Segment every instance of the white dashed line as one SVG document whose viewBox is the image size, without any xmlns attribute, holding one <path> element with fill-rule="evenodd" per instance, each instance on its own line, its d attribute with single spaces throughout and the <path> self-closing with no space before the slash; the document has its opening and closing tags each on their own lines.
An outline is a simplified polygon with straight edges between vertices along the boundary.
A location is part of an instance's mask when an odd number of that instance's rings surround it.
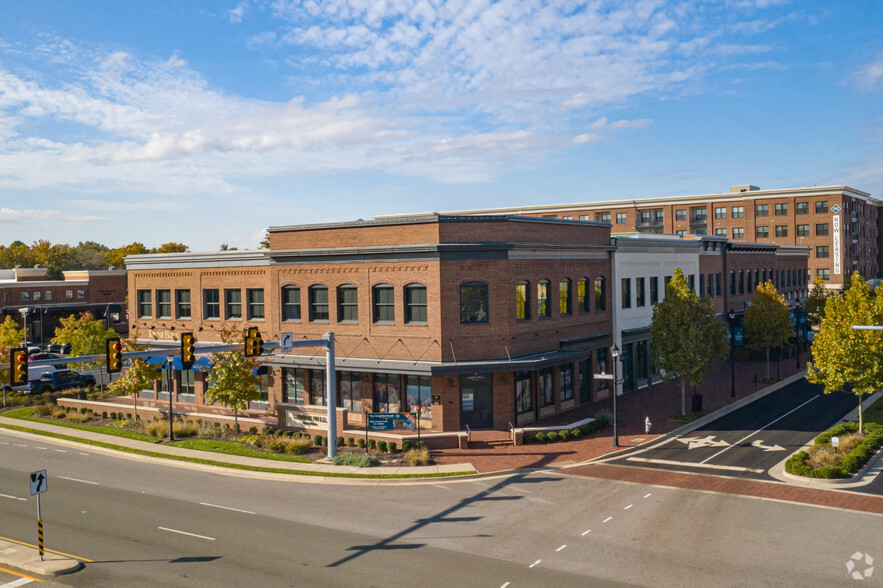
<svg viewBox="0 0 883 588">
<path fill-rule="evenodd" d="M 100 484 L 96 482 L 83 480 L 70 477 L 62 476 L 59 476 L 61 475 L 55 477 L 71 481 L 83 483 L 91 485 L 98 485 Z"/>
<path fill-rule="evenodd" d="M 23 447 L 28 447 L 28 445 L 23 444 L 19 444 L 15 443 L 14 446 Z"/>
<path fill-rule="evenodd" d="M 623 509 L 625 510 L 629 510 L 628 509 L 632 508 L 633 505 L 631 504 L 627 506 Z"/>
<path fill-rule="evenodd" d="M 257 514 L 252 511 L 245 510 L 229 507 L 208 503 L 200 502 L 200 504 L 205 506 L 223 509 L 238 512 L 248 514 Z"/>
<path fill-rule="evenodd" d="M 67 451 L 68 450 L 58 449 L 54 449 L 54 451 L 59 452 L 66 453 Z"/>
<path fill-rule="evenodd" d="M 511 583 L 507 581 L 507 582 L 502 585 L 501 588 L 507 588 L 510 584 Z"/>
<path fill-rule="evenodd" d="M 580 535 L 583 536 L 584 536 L 590 533 L 591 531 L 591 529 L 589 529 L 585 531 Z"/>
<path fill-rule="evenodd" d="M 646 494 L 643 498 L 645 499 L 651 496 L 652 494 L 653 493 L 650 493 Z"/>
<path fill-rule="evenodd" d="M 85 456 L 89 456 L 90 454 L 82 452 L 78 452 L 79 455 Z"/>
<path fill-rule="evenodd" d="M 608 522 L 614 518 L 611 516 L 607 518 L 602 522 L 604 523 Z"/>
<path fill-rule="evenodd" d="M 557 547 L 556 552 L 559 552 L 566 548 L 568 546 L 565 544 L 563 545 L 561 545 L 558 549 Z"/>
<path fill-rule="evenodd" d="M 9 442 L 1 441 L 0 440 L 0 444 L 7 445 L 11 444 Z"/>
<path fill-rule="evenodd" d="M 542 560 L 540 558 L 533 563 L 529 565 L 529 568 L 532 568 L 539 564 Z"/>
<path fill-rule="evenodd" d="M 27 499 L 10 495 L 2 494 L 0 494 L 0 497 L 19 500 L 20 501 L 27 501 Z"/>
<path fill-rule="evenodd" d="M 164 527 L 158 527 L 158 529 L 179 534 L 190 536 L 207 540 L 214 541 L 217 539 L 210 537 L 182 531 Z"/>
<path fill-rule="evenodd" d="M 47 448 L 45 447 L 34 446 L 34 449 L 41 450 L 47 450 Z"/>
</svg>

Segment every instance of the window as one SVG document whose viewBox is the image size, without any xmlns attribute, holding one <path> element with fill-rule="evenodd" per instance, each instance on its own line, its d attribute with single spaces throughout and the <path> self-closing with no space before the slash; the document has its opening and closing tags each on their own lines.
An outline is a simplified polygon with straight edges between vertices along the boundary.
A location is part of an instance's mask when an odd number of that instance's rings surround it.
<svg viewBox="0 0 883 588">
<path fill-rule="evenodd" d="M 816 275 L 822 279 L 822 280 L 827 281 L 830 279 L 830 270 L 826 268 L 817 268 L 816 271 Z"/>
<path fill-rule="evenodd" d="M 616 213 L 616 223 L 619 224 L 624 224 L 627 222 L 626 219 L 626 213 Z"/>
<path fill-rule="evenodd" d="M 686 230 L 676 230 L 676 235 L 681 236 L 681 237 L 686 236 L 687 233 Z"/>
<path fill-rule="evenodd" d="M 727 229 L 725 228 L 719 228 L 715 229 L 715 235 L 717 236 L 726 237 L 727 235 Z"/>
<path fill-rule="evenodd" d="M 733 206 L 732 209 L 732 218 L 743 218 L 744 216 L 744 207 L 742 206 Z"/>
<path fill-rule="evenodd" d="M 478 282 L 470 282 L 460 286 L 460 319 L 461 323 L 487 323 L 489 320 L 488 311 L 489 307 L 488 302 L 488 288 L 487 284 Z"/>
<path fill-rule="evenodd" d="M 654 305 L 658 303 L 658 276 L 653 276 L 649 278 L 650 286 L 650 304 Z"/>
<path fill-rule="evenodd" d="M 693 222 L 705 222 L 707 219 L 707 209 L 704 207 L 691 207 L 691 216 Z"/>
<path fill-rule="evenodd" d="M 820 223 L 816 225 L 816 236 L 825 236 L 829 235 L 829 227 L 828 223 Z"/>
<path fill-rule="evenodd" d="M 598 222 L 603 222 L 610 223 L 611 218 L 611 214 L 609 212 L 605 212 L 603 213 L 595 213 L 595 220 Z"/>
<path fill-rule="evenodd" d="M 151 290 L 137 290 L 138 310 L 138 318 L 152 318 L 152 313 Z"/>
<path fill-rule="evenodd" d="M 769 227 L 762 227 L 760 226 L 756 228 L 756 237 L 759 238 L 768 238 L 769 236 Z"/>
<path fill-rule="evenodd" d="M 786 225 L 778 225 L 775 227 L 775 231 L 776 237 L 787 237 L 788 235 L 788 226 Z"/>
<path fill-rule="evenodd" d="M 731 270 L 730 275 L 730 294 L 735 296 L 736 292 L 736 287 L 735 270 Z"/>
<path fill-rule="evenodd" d="M 687 216 L 686 209 L 675 210 L 675 220 L 678 221 L 685 221 L 687 220 Z"/>
<path fill-rule="evenodd" d="M 595 291 L 595 307 L 596 311 L 602 311 L 606 310 L 606 280 L 602 276 L 595 279 L 594 287 Z"/>
<path fill-rule="evenodd" d="M 396 374 L 374 374 L 374 408 L 375 412 L 401 412 L 400 399 L 400 389 L 399 376 Z"/>
<path fill-rule="evenodd" d="M 40 302 L 42 299 L 42 292 L 40 291 L 34 291 L 33 294 L 33 301 L 36 302 Z"/>
<path fill-rule="evenodd" d="M 325 382 L 326 370 L 312 369 L 308 370 L 310 377 L 310 394 L 311 404 L 321 406 L 327 406 L 327 395 Z"/>
<path fill-rule="evenodd" d="M 829 246 L 816 246 L 816 258 L 829 258 Z"/>
<path fill-rule="evenodd" d="M 338 322 L 358 322 L 358 291 L 356 286 L 347 284 L 338 286 L 337 291 L 337 318 Z"/>
<path fill-rule="evenodd" d="M 409 284 L 404 288 L 405 310 L 405 323 L 426 323 L 428 318 L 427 309 L 427 294 L 426 287 L 421 284 Z"/>
<path fill-rule="evenodd" d="M 265 318 L 264 297 L 264 289 L 246 289 L 247 311 L 247 316 L 248 320 L 262 320 Z"/>
<path fill-rule="evenodd" d="M 714 212 L 715 218 L 718 219 L 726 219 L 727 217 L 727 211 L 726 207 L 715 207 Z"/>
<path fill-rule="evenodd" d="M 714 297 L 713 278 L 713 274 L 708 274 L 707 277 L 707 287 L 706 292 L 709 297 Z"/>
<path fill-rule="evenodd" d="M 182 370 L 177 371 L 178 385 L 178 395 L 180 400 L 193 402 L 195 399 L 195 375 L 194 370 Z M 181 398 L 183 397 L 190 397 L 188 398 Z"/>
<path fill-rule="evenodd" d="M 552 368 L 543 368 L 538 371 L 537 381 L 538 379 L 538 393 L 540 400 L 540 406 L 542 407 L 554 405 L 554 400 L 553 377 Z"/>
<path fill-rule="evenodd" d="M 631 307 L 631 278 L 621 278 L 621 308 L 626 309 Z"/>
<path fill-rule="evenodd" d="M 422 376 L 408 375 L 406 381 L 406 397 L 408 410 L 414 414 L 420 414 L 422 418 L 431 418 L 431 376 Z"/>
<path fill-rule="evenodd" d="M 559 367 L 560 393 L 560 398 L 562 402 L 574 399 L 573 398 L 573 364 L 564 364 Z"/>
<path fill-rule="evenodd" d="M 781 216 L 789 214 L 787 208 L 787 203 L 778 203 L 774 205 L 775 209 L 775 216 Z"/>
<path fill-rule="evenodd" d="M 562 220 L 572 220 L 572 216 L 566 215 L 564 216 L 562 216 Z"/>
<path fill-rule="evenodd" d="M 219 319 L 220 317 L 219 289 L 204 289 L 203 292 L 204 314 L 204 319 Z"/>
<path fill-rule="evenodd" d="M 692 290 L 695 291 L 695 276 L 694 274 L 690 274 L 687 279 L 688 283 L 688 287 Z M 701 276 L 700 279 L 701 281 Z"/>
<path fill-rule="evenodd" d="M 809 214 L 809 202 L 797 202 L 795 206 L 795 213 L 799 215 L 804 214 Z"/>
<path fill-rule="evenodd" d="M 28 291 L 22 291 L 21 294 L 20 299 L 21 297 L 21 302 L 25 303 L 26 302 L 30 302 L 30 292 Z"/>
<path fill-rule="evenodd" d="M 529 413 L 533 410 L 532 401 L 531 378 L 530 372 L 515 372 L 515 404 L 516 414 L 524 414 Z"/>
<path fill-rule="evenodd" d="M 282 288 L 282 321 L 299 321 L 301 317 L 300 288 L 295 286 L 287 286 Z"/>
<path fill-rule="evenodd" d="M 720 297 L 722 293 L 722 275 L 721 273 L 717 273 L 716 275 L 715 273 L 715 283 L 716 287 L 715 290 L 716 292 L 716 296 Z"/>
<path fill-rule="evenodd" d="M 582 221 L 589 221 L 589 215 L 579 215 L 579 220 Z"/>
<path fill-rule="evenodd" d="M 175 290 L 176 304 L 176 319 L 191 319 L 191 298 L 189 289 Z"/>
<path fill-rule="evenodd" d="M 347 409 L 351 413 L 360 414 L 362 409 L 361 404 L 361 376 L 359 373 L 345 372 L 337 372 L 337 376 L 339 384 L 339 389 L 338 402 L 340 406 Z M 423 379 L 419 376 L 409 376 L 409 380 L 412 377 Z"/>
<path fill-rule="evenodd" d="M 606 373 L 608 367 L 607 354 L 607 347 L 601 347 L 596 350 L 596 360 L 598 367 L 602 373 Z M 609 380 L 605 379 L 596 379 L 597 387 L 597 391 L 607 390 Z"/>
<path fill-rule="evenodd" d="M 373 286 L 373 318 L 374 322 L 395 322 L 394 290 L 393 286 L 386 284 L 382 284 Z"/>
<path fill-rule="evenodd" d="M 46 290 L 44 296 L 44 300 L 47 301 L 52 301 L 53 299 L 53 291 L 49 290 Z"/>
<path fill-rule="evenodd" d="M 237 289 L 225 289 L 225 320 L 237 320 L 242 318 L 242 303 L 241 290 Z"/>
<path fill-rule="evenodd" d="M 537 313 L 539 318 L 547 318 L 551 316 L 551 311 L 548 298 L 549 296 L 549 282 L 545 280 L 542 281 L 537 284 Z"/>
<path fill-rule="evenodd" d="M 745 275 L 744 270 L 739 269 L 739 284 L 738 288 L 739 290 L 739 294 L 744 294 L 745 292 Z"/>
<path fill-rule="evenodd" d="M 73 294 L 73 290 L 66 290 L 65 293 L 65 300 L 73 300 L 74 296 Z"/>
<path fill-rule="evenodd" d="M 285 402 L 303 405 L 308 403 L 308 398 L 306 393 L 305 378 L 305 370 L 301 368 L 283 368 L 283 395 Z"/>
<path fill-rule="evenodd" d="M 579 313 L 586 313 L 590 312 L 589 281 L 587 278 L 582 278 L 578 280 L 577 289 L 577 308 Z"/>
<path fill-rule="evenodd" d="M 314 285 L 309 287 L 308 291 L 309 303 L 309 321 L 329 321 L 329 307 L 328 290 L 326 286 L 320 285 Z"/>
<path fill-rule="evenodd" d="M 828 202 L 826 201 L 816 201 L 815 204 L 815 212 L 818 213 L 827 213 L 828 211 Z"/>
<path fill-rule="evenodd" d="M 636 307 L 644 307 L 646 299 L 645 298 L 645 277 L 636 278 Z"/>
<path fill-rule="evenodd" d="M 566 278 L 559 281 L 559 311 L 560 315 L 568 315 L 572 314 L 572 301 L 571 280 Z"/>
<path fill-rule="evenodd" d="M 768 205 L 766 204 L 760 204 L 756 205 L 756 216 L 768 216 Z"/>
<path fill-rule="evenodd" d="M 797 237 L 806 236 L 810 235 L 810 224 L 802 224 L 797 226 Z"/>
<path fill-rule="evenodd" d="M 78 289 L 77 292 L 77 299 L 80 300 L 84 300 L 85 298 L 85 290 L 83 289 Z"/>
</svg>

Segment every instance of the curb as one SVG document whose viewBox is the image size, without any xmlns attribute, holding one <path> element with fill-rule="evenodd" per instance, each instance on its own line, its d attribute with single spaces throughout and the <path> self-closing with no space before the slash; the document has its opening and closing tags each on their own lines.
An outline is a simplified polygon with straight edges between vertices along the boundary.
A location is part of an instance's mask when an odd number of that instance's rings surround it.
<svg viewBox="0 0 883 588">
<path fill-rule="evenodd" d="M 0 563 L 16 568 L 24 570 L 43 576 L 53 577 L 74 572 L 82 568 L 83 564 L 78 560 L 53 553 L 45 552 L 43 561 L 40 560 L 38 549 L 21 543 L 14 543 L 10 541 L 0 540 Z"/>
</svg>

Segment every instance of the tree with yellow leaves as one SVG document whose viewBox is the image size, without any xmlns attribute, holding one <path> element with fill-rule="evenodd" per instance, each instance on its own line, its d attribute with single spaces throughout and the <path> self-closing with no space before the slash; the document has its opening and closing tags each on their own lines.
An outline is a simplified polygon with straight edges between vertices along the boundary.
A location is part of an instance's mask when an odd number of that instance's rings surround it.
<svg viewBox="0 0 883 588">
<path fill-rule="evenodd" d="M 787 340 L 793 331 L 788 306 L 784 299 L 777 291 L 771 280 L 758 285 L 753 296 L 752 301 L 745 313 L 743 321 L 746 343 L 749 348 L 766 351 L 767 374 L 766 379 L 770 380 L 770 348 L 779 346 Z"/>
</svg>

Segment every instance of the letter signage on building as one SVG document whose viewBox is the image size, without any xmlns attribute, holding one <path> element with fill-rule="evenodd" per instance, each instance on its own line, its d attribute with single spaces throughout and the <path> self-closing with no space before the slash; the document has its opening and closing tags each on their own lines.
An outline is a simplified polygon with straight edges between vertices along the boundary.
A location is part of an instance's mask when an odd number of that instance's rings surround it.
<svg viewBox="0 0 883 588">
<path fill-rule="evenodd" d="M 833 273 L 836 275 L 841 273 L 841 246 L 840 223 L 840 215 L 835 214 L 832 221 L 833 227 L 833 256 L 834 264 Z"/>
</svg>

